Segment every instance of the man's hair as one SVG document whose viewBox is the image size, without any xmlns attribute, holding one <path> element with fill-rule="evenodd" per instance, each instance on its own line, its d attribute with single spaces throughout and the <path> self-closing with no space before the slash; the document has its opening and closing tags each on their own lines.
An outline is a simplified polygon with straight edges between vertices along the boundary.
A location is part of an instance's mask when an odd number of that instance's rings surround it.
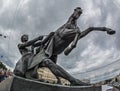
<svg viewBox="0 0 120 91">
<path fill-rule="evenodd" d="M 28 38 L 28 35 L 27 34 L 23 34 L 21 37 L 21 41 L 24 42 L 24 37 L 27 36 Z"/>
</svg>

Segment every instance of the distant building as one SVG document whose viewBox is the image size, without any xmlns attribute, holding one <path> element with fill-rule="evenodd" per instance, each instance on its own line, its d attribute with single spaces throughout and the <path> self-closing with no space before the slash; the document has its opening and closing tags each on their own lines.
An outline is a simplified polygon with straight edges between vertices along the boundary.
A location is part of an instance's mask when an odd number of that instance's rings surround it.
<svg viewBox="0 0 120 91">
<path fill-rule="evenodd" d="M 113 85 L 113 88 L 105 90 L 108 91 L 120 91 L 120 88 L 118 87 L 114 87 Z"/>
<path fill-rule="evenodd" d="M 46 81 L 50 83 L 54 83 L 52 84 L 57 83 L 57 79 L 56 78 L 51 71 L 47 68 L 43 67 L 44 68 L 39 68 L 38 71 L 39 77 L 40 79 L 44 79 Z M 62 78 L 60 78 L 63 85 L 70 85 L 70 82 Z"/>
<path fill-rule="evenodd" d="M 90 80 L 88 79 L 83 79 L 82 81 L 86 83 L 90 83 Z"/>
<path fill-rule="evenodd" d="M 105 91 L 115 91 L 112 89 L 108 89 Z"/>
</svg>

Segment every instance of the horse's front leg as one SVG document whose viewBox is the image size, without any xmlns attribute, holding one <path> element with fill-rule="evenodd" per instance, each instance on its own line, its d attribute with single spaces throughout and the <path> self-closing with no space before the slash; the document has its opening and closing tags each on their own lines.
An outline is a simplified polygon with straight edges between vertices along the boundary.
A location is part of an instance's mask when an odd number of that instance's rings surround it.
<svg viewBox="0 0 120 91">
<path fill-rule="evenodd" d="M 93 27 L 93 31 L 106 31 L 108 35 L 109 34 L 110 35 L 115 34 L 115 31 L 109 28 L 103 27 Z"/>
<path fill-rule="evenodd" d="M 81 33 L 79 37 L 79 39 L 83 38 L 84 37 L 88 34 L 93 31 L 99 31 L 108 32 L 106 33 L 110 35 L 115 34 L 115 31 L 109 28 L 103 27 L 89 27 L 89 28 L 85 30 L 82 32 Z"/>
</svg>

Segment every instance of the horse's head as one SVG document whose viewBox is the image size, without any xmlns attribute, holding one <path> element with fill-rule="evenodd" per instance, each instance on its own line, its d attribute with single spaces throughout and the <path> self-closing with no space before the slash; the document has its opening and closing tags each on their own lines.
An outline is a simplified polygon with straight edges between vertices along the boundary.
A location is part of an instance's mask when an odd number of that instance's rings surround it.
<svg viewBox="0 0 120 91">
<path fill-rule="evenodd" d="M 78 7 L 74 9 L 73 17 L 76 19 L 80 18 L 79 17 L 82 13 L 82 9 L 79 7 Z"/>
</svg>

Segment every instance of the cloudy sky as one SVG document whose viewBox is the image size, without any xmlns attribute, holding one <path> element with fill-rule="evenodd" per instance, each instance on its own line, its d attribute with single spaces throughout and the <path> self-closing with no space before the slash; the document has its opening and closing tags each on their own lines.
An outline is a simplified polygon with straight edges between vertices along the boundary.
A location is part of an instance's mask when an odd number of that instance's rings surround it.
<svg viewBox="0 0 120 91">
<path fill-rule="evenodd" d="M 83 13 L 79 19 L 78 22 L 78 27 L 79 25 L 81 31 L 83 31 L 87 28 L 91 26 L 101 27 L 105 26 L 113 29 L 116 30 L 116 34 L 112 36 L 108 35 L 104 32 L 92 32 L 82 39 L 79 42 L 76 49 L 75 48 L 69 56 L 66 56 L 62 54 L 61 54 L 58 59 L 58 64 L 60 65 L 73 75 L 80 79 L 81 77 L 80 73 L 83 72 L 87 72 L 91 70 L 98 69 L 93 73 L 92 71 L 91 75 L 101 73 L 104 69 L 104 73 L 115 68 L 111 67 L 110 67 L 103 69 L 99 67 L 104 67 L 109 64 L 113 62 L 113 63 L 118 59 L 120 58 L 120 41 L 119 43 L 120 37 L 120 24 L 120 1 L 118 0 L 0 0 L 0 33 L 7 36 L 7 38 L 0 37 L 0 43 L 0 50 L 1 59 L 4 63 L 13 68 L 14 68 L 15 64 L 20 58 L 21 56 L 17 47 L 17 44 L 20 43 L 20 36 L 23 34 L 29 34 L 30 38 L 31 39 L 32 39 L 40 35 L 48 34 L 49 33 L 56 30 L 67 21 L 69 17 L 73 12 L 74 8 L 79 7 L 83 8 Z"/>
</svg>

